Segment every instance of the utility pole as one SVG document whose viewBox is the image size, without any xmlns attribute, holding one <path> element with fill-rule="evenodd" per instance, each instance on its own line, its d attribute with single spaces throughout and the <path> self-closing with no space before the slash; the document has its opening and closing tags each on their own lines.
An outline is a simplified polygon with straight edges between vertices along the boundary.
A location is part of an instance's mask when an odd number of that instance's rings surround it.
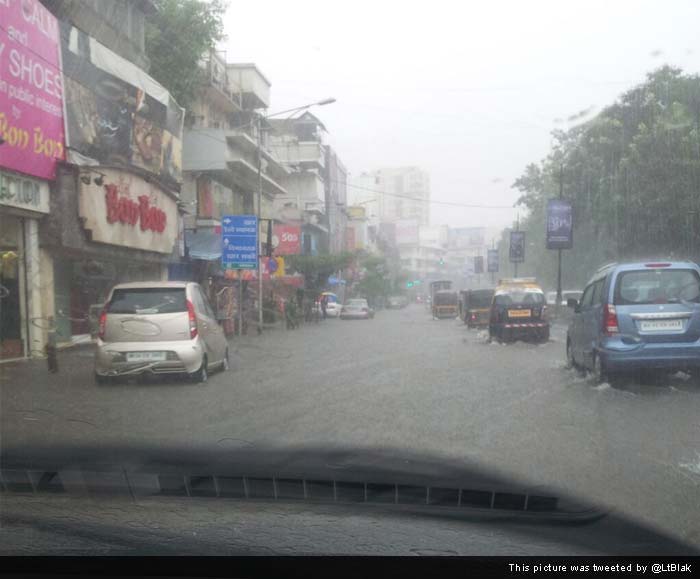
<svg viewBox="0 0 700 579">
<path fill-rule="evenodd" d="M 560 314 L 561 305 L 562 299 L 562 249 L 558 248 L 558 259 L 557 282 L 556 311 L 557 318 Z M 563 199 L 563 164 L 560 165 L 559 186 L 559 200 Z"/>
<path fill-rule="evenodd" d="M 258 325 L 258 333 L 261 334 L 263 327 L 263 291 L 262 258 L 260 250 L 260 241 L 262 238 L 261 226 L 262 222 L 262 115 L 257 115 L 257 133 L 258 179 L 257 202 L 258 232 Z"/>
<path fill-rule="evenodd" d="M 518 261 L 514 261 L 514 277 L 517 278 L 518 276 Z M 519 231 L 519 214 L 518 212 L 516 219 L 516 231 Z"/>
<path fill-rule="evenodd" d="M 327 98 L 320 101 L 266 115 L 256 113 L 257 137 L 257 160 L 258 164 L 257 169 L 258 176 L 257 191 L 257 209 L 256 214 L 258 222 L 258 253 L 260 248 L 262 215 L 262 149 L 262 121 L 278 115 L 295 112 L 308 109 L 314 106 L 323 106 L 336 102 L 336 98 Z M 263 291 L 262 268 L 262 255 L 258 255 L 258 260 L 258 333 L 261 333 L 263 329 Z M 271 220 L 268 220 L 268 227 L 271 227 Z M 245 125 L 243 126 L 249 126 L 252 122 Z"/>
</svg>

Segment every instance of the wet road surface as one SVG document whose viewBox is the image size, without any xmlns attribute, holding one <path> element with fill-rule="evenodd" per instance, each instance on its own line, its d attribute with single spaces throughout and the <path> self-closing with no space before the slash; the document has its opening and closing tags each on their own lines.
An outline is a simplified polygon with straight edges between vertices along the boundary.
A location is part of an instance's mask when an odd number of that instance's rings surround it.
<svg viewBox="0 0 700 579">
<path fill-rule="evenodd" d="M 0 365 L 2 447 L 62 444 L 120 444 L 217 445 L 223 449 L 260 445 L 394 447 L 443 454 L 456 460 L 469 459 L 502 474 L 512 474 L 533 484 L 552 485 L 574 494 L 610 505 L 698 545 L 700 534 L 700 389 L 680 374 L 657 383 L 592 384 L 588 378 L 564 367 L 564 326 L 554 326 L 549 344 L 490 344 L 484 331 L 469 330 L 457 320 L 433 320 L 423 306 L 413 305 L 403 310 L 379 311 L 373 321 L 330 320 L 291 331 L 277 330 L 232 340 L 233 370 L 212 375 L 206 384 L 193 384 L 173 379 L 95 386 L 92 377 L 92 352 L 88 349 L 62 354 L 60 374 L 48 375 L 43 361 Z"/>
</svg>

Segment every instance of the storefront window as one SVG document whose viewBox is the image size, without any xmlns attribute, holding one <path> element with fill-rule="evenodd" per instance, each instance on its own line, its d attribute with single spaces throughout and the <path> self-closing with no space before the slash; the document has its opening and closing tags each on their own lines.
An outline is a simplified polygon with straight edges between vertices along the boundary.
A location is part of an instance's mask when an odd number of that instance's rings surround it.
<svg viewBox="0 0 700 579">
<path fill-rule="evenodd" d="M 79 337 L 95 336 L 97 332 L 99 315 L 109 293 L 113 286 L 119 283 L 138 281 L 159 281 L 161 266 L 157 264 L 137 264 L 121 261 L 122 262 L 89 259 L 77 260 L 62 259 L 55 262 L 56 320 L 57 335 L 59 342 L 67 342 Z"/>
<path fill-rule="evenodd" d="M 21 255 L 20 251 L 21 227 L 21 218 L 0 215 L 0 359 L 7 359 L 24 356 L 25 350 L 22 333 L 22 313 L 23 301 L 21 297 L 20 264 Z"/>
</svg>

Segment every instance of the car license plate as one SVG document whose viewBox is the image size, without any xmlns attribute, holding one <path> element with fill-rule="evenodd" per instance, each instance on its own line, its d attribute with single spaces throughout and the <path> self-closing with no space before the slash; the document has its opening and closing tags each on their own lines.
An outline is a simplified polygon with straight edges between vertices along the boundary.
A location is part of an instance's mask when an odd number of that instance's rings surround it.
<svg viewBox="0 0 700 579">
<path fill-rule="evenodd" d="M 648 332 L 671 331 L 683 330 L 683 319 L 672 319 L 669 320 L 640 321 L 640 330 Z"/>
<path fill-rule="evenodd" d="M 127 362 L 147 362 L 162 361 L 166 360 L 166 352 L 152 351 L 148 352 L 130 352 L 126 354 Z"/>
<path fill-rule="evenodd" d="M 531 315 L 531 310 L 527 309 L 528 310 L 508 310 L 508 316 L 511 318 L 521 318 L 530 317 Z"/>
</svg>

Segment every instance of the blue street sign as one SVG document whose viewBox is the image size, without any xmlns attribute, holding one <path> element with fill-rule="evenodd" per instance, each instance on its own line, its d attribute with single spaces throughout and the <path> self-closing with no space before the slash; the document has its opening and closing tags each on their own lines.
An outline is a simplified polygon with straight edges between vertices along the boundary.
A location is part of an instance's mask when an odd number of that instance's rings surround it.
<svg viewBox="0 0 700 579">
<path fill-rule="evenodd" d="M 222 219 L 222 264 L 225 269 L 258 269 L 258 218 L 253 215 L 225 215 Z"/>
</svg>

